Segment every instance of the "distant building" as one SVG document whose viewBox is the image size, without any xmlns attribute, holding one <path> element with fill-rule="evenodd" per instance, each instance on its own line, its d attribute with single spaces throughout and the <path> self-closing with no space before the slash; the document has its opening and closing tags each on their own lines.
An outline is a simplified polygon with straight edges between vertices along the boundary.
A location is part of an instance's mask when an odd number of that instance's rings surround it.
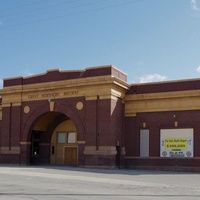
<svg viewBox="0 0 200 200">
<path fill-rule="evenodd" d="M 138 84 L 127 84 L 127 74 L 112 66 L 100 66 L 83 70 L 71 71 L 50 70 L 43 74 L 27 77 L 20 77 L 5 79 L 3 88 L 0 92 L 0 163 L 27 165 L 42 164 L 69 165 L 88 167 L 117 167 L 155 169 L 200 171 L 200 79 Z"/>
</svg>

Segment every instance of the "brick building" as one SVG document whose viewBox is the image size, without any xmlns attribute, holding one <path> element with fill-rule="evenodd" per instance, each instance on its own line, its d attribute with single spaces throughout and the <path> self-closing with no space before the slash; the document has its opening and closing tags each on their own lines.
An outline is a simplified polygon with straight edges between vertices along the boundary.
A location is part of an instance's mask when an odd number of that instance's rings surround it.
<svg viewBox="0 0 200 200">
<path fill-rule="evenodd" d="M 200 170 L 200 164 L 200 102 L 200 79 L 187 80 L 140 84 L 127 84 L 127 74 L 112 66 L 102 66 L 73 71 L 50 70 L 43 74 L 27 77 L 20 77 L 5 79 L 3 88 L 0 92 L 1 97 L 0 114 L 0 163 L 11 163 L 23 165 L 37 164 L 74 165 L 88 167 L 114 167 L 118 166 L 132 168 L 146 168 L 184 170 Z"/>
</svg>

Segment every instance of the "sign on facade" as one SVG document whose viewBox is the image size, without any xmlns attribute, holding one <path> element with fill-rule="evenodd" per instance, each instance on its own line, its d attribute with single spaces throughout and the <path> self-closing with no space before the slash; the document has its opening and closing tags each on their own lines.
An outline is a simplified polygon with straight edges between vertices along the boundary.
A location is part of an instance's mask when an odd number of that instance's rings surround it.
<svg viewBox="0 0 200 200">
<path fill-rule="evenodd" d="M 160 136 L 160 156 L 163 157 L 193 157 L 193 129 L 161 129 Z"/>
</svg>

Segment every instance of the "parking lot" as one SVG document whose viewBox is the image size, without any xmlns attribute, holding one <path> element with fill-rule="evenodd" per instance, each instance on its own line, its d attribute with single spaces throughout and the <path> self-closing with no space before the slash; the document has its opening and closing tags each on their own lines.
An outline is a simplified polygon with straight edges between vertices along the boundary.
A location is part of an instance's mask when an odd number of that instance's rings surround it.
<svg viewBox="0 0 200 200">
<path fill-rule="evenodd" d="M 0 166 L 0 200 L 29 200 L 27 199 L 36 200 L 85 200 L 124 200 L 135 199 L 139 200 L 176 199 L 186 200 L 190 199 L 200 199 L 200 173 L 194 173 L 173 172 L 153 171 L 134 170 L 114 169 L 92 169 L 57 166 L 31 166 L 27 167 L 15 166 Z"/>
</svg>

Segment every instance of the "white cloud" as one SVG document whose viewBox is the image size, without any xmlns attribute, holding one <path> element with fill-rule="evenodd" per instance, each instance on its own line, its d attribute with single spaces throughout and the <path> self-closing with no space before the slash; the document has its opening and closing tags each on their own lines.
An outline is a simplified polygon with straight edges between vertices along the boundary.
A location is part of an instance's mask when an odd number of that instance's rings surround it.
<svg viewBox="0 0 200 200">
<path fill-rule="evenodd" d="M 191 5 L 193 10 L 198 11 L 200 11 L 200 9 L 198 5 L 198 0 L 191 0 Z"/>
<path fill-rule="evenodd" d="M 22 71 L 23 76 L 30 76 L 35 75 L 31 72 L 30 72 L 28 68 L 27 68 L 23 70 L 23 73 Z"/>
<path fill-rule="evenodd" d="M 200 73 L 200 66 L 198 66 L 196 70 L 198 70 L 196 71 Z"/>
<path fill-rule="evenodd" d="M 149 75 L 142 76 L 137 79 L 139 79 L 139 83 L 155 82 L 163 81 L 167 79 L 166 77 L 159 74 L 147 74 Z"/>
</svg>

